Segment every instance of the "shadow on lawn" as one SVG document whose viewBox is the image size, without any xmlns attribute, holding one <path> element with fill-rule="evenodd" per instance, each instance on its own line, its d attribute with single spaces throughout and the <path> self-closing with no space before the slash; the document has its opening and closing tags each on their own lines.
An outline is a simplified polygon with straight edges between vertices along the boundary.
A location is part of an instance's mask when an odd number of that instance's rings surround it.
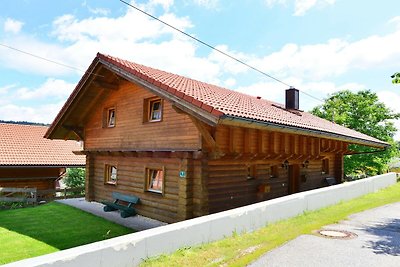
<svg viewBox="0 0 400 267">
<path fill-rule="evenodd" d="M 0 227 L 4 228 L 9 230 L 45 243 L 53 247 L 61 250 L 94 242 L 134 232 L 132 230 L 115 224 L 93 215 L 65 205 L 53 202 L 40 206 L 34 207 L 0 211 Z"/>
<path fill-rule="evenodd" d="M 375 254 L 379 254 L 396 256 L 400 256 L 400 219 L 393 219 L 386 223 L 363 229 L 364 231 L 377 237 L 377 241 L 370 241 L 363 247 L 372 249 Z"/>
</svg>

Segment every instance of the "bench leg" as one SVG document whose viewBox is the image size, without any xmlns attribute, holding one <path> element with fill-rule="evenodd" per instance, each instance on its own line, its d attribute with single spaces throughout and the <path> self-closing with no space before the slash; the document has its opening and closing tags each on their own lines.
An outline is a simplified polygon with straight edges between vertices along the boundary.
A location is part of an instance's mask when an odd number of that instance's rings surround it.
<svg viewBox="0 0 400 267">
<path fill-rule="evenodd" d="M 107 205 L 103 207 L 103 210 L 106 212 L 114 211 L 118 209 L 115 208 L 110 206 L 107 206 Z"/>
<path fill-rule="evenodd" d="M 120 214 L 122 218 L 125 218 L 136 215 L 136 212 L 134 211 L 121 211 L 121 214 Z"/>
</svg>

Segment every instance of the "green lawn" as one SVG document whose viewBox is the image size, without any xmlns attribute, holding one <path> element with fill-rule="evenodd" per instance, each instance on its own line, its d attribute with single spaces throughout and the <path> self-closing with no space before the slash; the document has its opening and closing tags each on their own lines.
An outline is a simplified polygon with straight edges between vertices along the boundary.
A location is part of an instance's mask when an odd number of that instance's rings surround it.
<svg viewBox="0 0 400 267">
<path fill-rule="evenodd" d="M 53 202 L 48 204 L 35 207 L 0 211 L 0 264 L 3 264 L 23 259 L 50 253 L 61 250 L 106 239 L 134 232 L 133 230 L 113 223 L 80 210 L 60 203 Z"/>
<path fill-rule="evenodd" d="M 170 255 L 163 255 L 159 257 L 146 260 L 141 266 L 189 266 L 193 267 L 198 266 L 245 266 L 266 252 L 283 244 L 288 241 L 293 239 L 302 234 L 311 234 L 313 230 L 319 230 L 322 226 L 334 223 L 345 219 L 352 214 L 387 204 L 400 201 L 400 183 L 391 187 L 350 201 L 344 202 L 313 212 L 307 212 L 302 215 L 275 223 L 269 225 L 254 232 L 241 234 L 234 233 L 232 236 L 222 240 L 194 247 L 183 248 Z"/>
</svg>

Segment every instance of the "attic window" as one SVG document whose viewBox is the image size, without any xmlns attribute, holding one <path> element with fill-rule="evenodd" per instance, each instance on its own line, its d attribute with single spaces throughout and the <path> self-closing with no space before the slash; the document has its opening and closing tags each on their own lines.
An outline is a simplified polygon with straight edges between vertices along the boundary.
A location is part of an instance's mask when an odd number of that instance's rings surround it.
<svg viewBox="0 0 400 267">
<path fill-rule="evenodd" d="M 114 127 L 115 125 L 115 109 L 113 108 L 109 109 L 108 108 L 107 123 L 107 127 Z"/>
<path fill-rule="evenodd" d="M 111 128 L 115 127 L 116 121 L 116 110 L 113 106 L 112 108 L 105 108 L 103 114 L 103 128 Z"/>
<path fill-rule="evenodd" d="M 163 101 L 159 98 L 148 98 L 150 99 L 145 99 L 144 108 L 144 116 L 143 121 L 146 122 L 157 122 L 162 121 L 162 115 Z"/>
<path fill-rule="evenodd" d="M 150 112 L 149 121 L 160 121 L 161 119 L 162 111 L 161 100 L 155 100 L 150 102 Z"/>
</svg>

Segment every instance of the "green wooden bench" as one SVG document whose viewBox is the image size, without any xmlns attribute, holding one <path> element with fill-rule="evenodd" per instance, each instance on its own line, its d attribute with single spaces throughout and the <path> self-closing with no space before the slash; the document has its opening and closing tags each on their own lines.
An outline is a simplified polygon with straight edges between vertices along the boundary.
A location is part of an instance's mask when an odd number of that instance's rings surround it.
<svg viewBox="0 0 400 267">
<path fill-rule="evenodd" d="M 104 201 L 101 202 L 105 205 L 103 209 L 106 212 L 118 210 L 122 211 L 121 212 L 120 214 L 122 218 L 124 218 L 135 215 L 137 214 L 135 208 L 134 210 L 133 205 L 137 204 L 139 202 L 139 198 L 135 196 L 131 196 L 122 194 L 117 192 L 112 192 L 112 197 L 114 200 L 114 202 Z M 126 205 L 122 204 L 121 201 L 122 201 L 128 204 Z"/>
</svg>

